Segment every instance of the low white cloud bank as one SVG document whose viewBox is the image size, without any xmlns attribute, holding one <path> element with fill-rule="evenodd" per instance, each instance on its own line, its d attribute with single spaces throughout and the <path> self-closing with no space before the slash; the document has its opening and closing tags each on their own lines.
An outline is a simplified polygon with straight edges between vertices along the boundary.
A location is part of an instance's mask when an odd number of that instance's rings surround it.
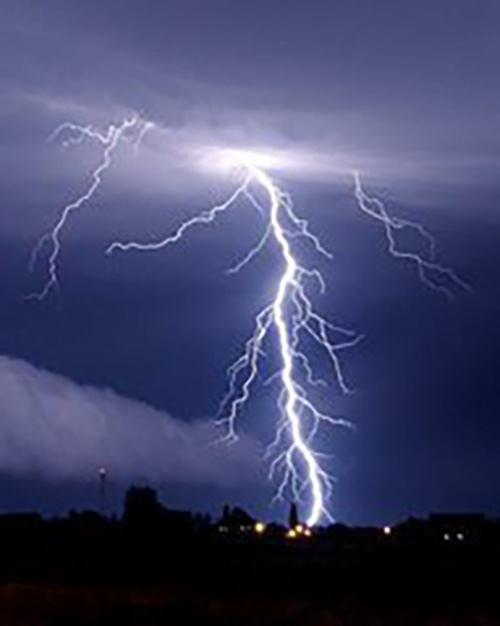
<svg viewBox="0 0 500 626">
<path fill-rule="evenodd" d="M 234 445 L 212 445 L 221 434 L 210 420 L 187 422 L 172 417 L 145 404 L 122 397 L 111 391 L 81 386 L 65 378 L 34 367 L 23 361 L 0 356 L 0 472 L 24 476 L 37 475 L 47 479 L 62 480 L 85 480 L 96 473 L 99 466 L 104 465 L 115 479 L 132 480 L 164 480 L 172 482 L 207 484 L 223 486 L 251 482 L 257 479 L 258 453 L 256 443 L 244 436 Z"/>
</svg>

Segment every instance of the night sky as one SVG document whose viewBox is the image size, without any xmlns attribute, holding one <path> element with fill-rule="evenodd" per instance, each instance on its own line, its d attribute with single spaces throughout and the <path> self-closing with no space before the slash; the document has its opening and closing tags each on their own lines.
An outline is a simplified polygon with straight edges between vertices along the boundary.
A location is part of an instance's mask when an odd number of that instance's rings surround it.
<svg viewBox="0 0 500 626">
<path fill-rule="evenodd" d="M 226 388 L 226 370 L 252 331 L 253 317 L 272 295 L 281 266 L 272 245 L 237 277 L 225 271 L 257 242 L 263 223 L 251 208 L 232 211 L 215 226 L 200 227 L 178 246 L 153 254 L 104 255 L 114 239 L 145 239 L 170 233 L 185 219 L 230 195 L 236 181 L 196 166 L 196 150 L 215 146 L 277 151 L 295 158 L 300 165 L 274 173 L 281 187 L 293 196 L 296 209 L 335 257 L 332 261 L 308 256 L 324 275 L 328 291 L 315 300 L 322 314 L 364 335 L 363 342 L 342 355 L 344 371 L 355 393 L 340 398 L 334 385 L 318 401 L 356 424 L 356 432 L 335 430 L 321 442 L 338 482 L 330 507 L 336 519 L 350 523 L 380 523 L 441 510 L 480 511 L 500 516 L 500 396 L 498 385 L 500 342 L 500 250 L 497 243 L 500 229 L 500 7 L 495 0 L 336 0 L 127 0 L 0 0 L 0 510 L 39 509 L 49 513 L 100 505 L 96 471 L 101 464 L 109 466 L 109 508 L 119 508 L 124 487 L 131 482 L 150 482 L 168 505 L 217 512 L 228 501 L 268 518 L 283 516 L 284 506 L 270 506 L 274 486 L 267 481 L 263 445 L 272 439 L 276 408 L 260 386 L 241 418 L 242 440 L 229 449 L 213 445 L 215 413 Z M 48 137 L 65 120 L 106 128 L 134 112 L 157 125 L 137 151 L 121 146 L 96 198 L 70 220 L 63 236 L 59 287 L 42 303 L 25 298 L 46 280 L 46 256 L 29 272 L 30 253 L 39 238 L 54 224 L 63 206 L 83 192 L 100 157 L 99 147 L 89 142 L 66 147 Z M 450 301 L 422 285 L 412 264 L 390 258 L 381 225 L 360 212 L 353 195 L 352 169 L 360 170 L 366 190 L 382 198 L 391 214 L 423 223 L 437 237 L 440 261 L 454 269 L 473 288 Z M 418 250 L 418 241 L 403 235 L 400 244 Z"/>
</svg>

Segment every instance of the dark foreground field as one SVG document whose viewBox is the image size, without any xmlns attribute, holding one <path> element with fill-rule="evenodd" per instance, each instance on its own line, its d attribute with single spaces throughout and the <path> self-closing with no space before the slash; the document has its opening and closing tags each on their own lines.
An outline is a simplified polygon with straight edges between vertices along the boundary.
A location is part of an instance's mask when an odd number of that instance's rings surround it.
<svg viewBox="0 0 500 626">
<path fill-rule="evenodd" d="M 70 541 L 55 536 L 42 542 L 26 540 L 5 543 L 0 554 L 0 626 L 81 626 L 85 625 L 156 626 L 164 625 L 227 626 L 256 626 L 447 625 L 500 624 L 500 564 L 495 553 L 475 547 L 463 547 L 429 551 L 398 546 L 360 546 L 266 545 L 262 542 L 228 543 L 151 538 L 134 541 L 102 538 L 98 541 L 73 537 Z"/>
</svg>

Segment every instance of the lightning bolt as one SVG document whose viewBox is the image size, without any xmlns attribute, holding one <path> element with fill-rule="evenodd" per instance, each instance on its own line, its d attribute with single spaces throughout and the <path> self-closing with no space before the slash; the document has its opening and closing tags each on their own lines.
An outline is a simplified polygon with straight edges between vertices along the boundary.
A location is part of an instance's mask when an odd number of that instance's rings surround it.
<svg viewBox="0 0 500 626">
<path fill-rule="evenodd" d="M 237 440 L 237 421 L 249 401 L 253 387 L 261 377 L 266 344 L 273 334 L 278 339 L 280 367 L 264 384 L 279 381 L 276 434 L 266 453 L 270 463 L 269 478 L 277 482 L 276 499 L 281 500 L 288 496 L 308 504 L 308 526 L 314 526 L 323 518 L 332 519 L 327 506 L 336 480 L 326 468 L 327 455 L 317 448 L 315 442 L 323 427 L 340 426 L 353 428 L 349 421 L 320 411 L 311 398 L 311 391 L 326 381 L 315 377 L 312 363 L 305 349 L 305 341 L 312 342 L 328 356 L 337 388 L 343 393 L 350 392 L 341 364 L 340 355 L 343 350 L 354 346 L 363 338 L 352 330 L 333 324 L 315 311 L 310 293 L 313 286 L 324 294 L 325 282 L 318 268 L 303 266 L 296 256 L 297 241 L 307 242 L 320 257 L 333 258 L 310 229 L 307 221 L 297 216 L 291 197 L 283 191 L 250 154 L 234 151 L 223 151 L 242 176 L 242 182 L 227 199 L 184 222 L 171 234 L 161 239 L 145 242 L 113 242 L 106 252 L 159 251 L 179 242 L 194 227 L 213 224 L 223 214 L 246 202 L 266 218 L 266 227 L 260 240 L 244 257 L 228 270 L 228 274 L 238 274 L 273 240 L 281 255 L 283 268 L 274 297 L 256 316 L 253 331 L 242 353 L 228 369 L 228 389 L 220 404 L 218 423 L 227 429 L 220 441 L 231 442 Z M 354 197 L 362 212 L 383 225 L 390 255 L 414 264 L 422 282 L 430 288 L 451 297 L 453 288 L 470 289 L 452 270 L 437 264 L 435 238 L 419 223 L 390 216 L 383 202 L 364 191 L 359 173 L 354 172 Z M 47 241 L 52 245 L 48 262 L 48 279 L 42 291 L 34 296 L 42 300 L 58 282 L 58 260 L 61 247 L 60 235 L 70 214 L 91 200 L 101 184 L 103 174 L 112 165 L 112 156 L 120 140 L 133 141 L 126 133 L 135 126 L 137 133 L 134 142 L 135 149 L 154 125 L 134 117 L 102 134 L 89 127 L 65 124 L 56 131 L 55 137 L 66 130 L 71 133 L 65 144 L 79 144 L 86 138 L 96 140 L 104 146 L 102 161 L 92 174 L 92 182 L 84 194 L 64 208 L 53 230 L 41 238 L 33 253 L 34 262 Z M 401 250 L 397 244 L 397 234 L 406 228 L 415 231 L 426 244 L 423 254 Z"/>
<path fill-rule="evenodd" d="M 112 157 L 121 139 L 125 139 L 127 132 L 139 123 L 139 119 L 135 116 L 129 119 L 125 119 L 120 126 L 110 125 L 106 132 L 102 133 L 90 126 L 82 126 L 67 122 L 58 127 L 49 139 L 54 140 L 63 134 L 68 133 L 62 144 L 66 147 L 82 143 L 85 138 L 96 141 L 103 146 L 102 159 L 91 175 L 91 181 L 86 191 L 75 200 L 64 207 L 54 227 L 40 238 L 32 253 L 30 267 L 33 272 L 39 256 L 46 245 L 50 245 L 50 252 L 48 257 L 47 268 L 48 277 L 41 291 L 28 296 L 42 301 L 58 283 L 58 264 L 61 247 L 61 234 L 68 220 L 73 212 L 82 209 L 95 195 L 102 183 L 104 174 L 112 164 Z M 150 124 L 143 124 L 138 139 L 139 143 L 150 128 Z"/>
<path fill-rule="evenodd" d="M 106 252 L 123 251 L 156 251 L 178 242 L 192 226 L 214 223 L 220 214 L 236 206 L 238 200 L 247 199 L 258 211 L 268 214 L 268 225 L 261 241 L 228 273 L 239 273 L 261 250 L 272 236 L 282 255 L 284 269 L 273 301 L 257 315 L 253 334 L 247 342 L 244 353 L 228 368 L 229 389 L 221 404 L 218 423 L 227 425 L 227 433 L 223 441 L 237 440 L 236 421 L 250 397 L 252 387 L 259 375 L 260 362 L 264 355 L 263 345 L 273 327 L 277 333 L 282 367 L 272 378 L 280 380 L 282 388 L 278 400 L 279 416 L 276 438 L 268 448 L 268 455 L 274 455 L 270 468 L 270 478 L 280 476 L 276 498 L 282 499 L 290 488 L 294 500 L 302 501 L 307 491 L 311 503 L 307 524 L 314 525 L 324 516 L 331 518 L 326 506 L 335 480 L 326 470 L 321 461 L 323 454 L 313 448 L 313 441 L 322 425 L 351 426 L 348 421 L 320 412 L 308 398 L 305 385 L 315 385 L 323 383 L 314 378 L 310 361 L 300 346 L 303 336 L 307 335 L 325 351 L 331 362 L 336 380 L 342 391 L 349 392 L 338 355 L 341 350 L 356 344 L 361 338 L 352 331 L 332 324 L 315 312 L 307 292 L 309 282 L 315 282 L 323 293 L 326 286 L 318 269 L 302 267 L 294 256 L 291 241 L 300 238 L 307 239 L 320 254 L 330 259 L 331 255 L 310 231 L 307 222 L 297 217 L 290 199 L 263 170 L 239 157 L 244 173 L 244 181 L 226 201 L 207 210 L 185 222 L 172 234 L 160 240 L 144 243 L 134 241 L 112 243 Z M 268 201 L 264 208 L 255 195 L 254 188 L 262 191 Z"/>
<path fill-rule="evenodd" d="M 435 239 L 421 224 L 389 215 L 384 204 L 380 199 L 368 195 L 363 189 L 359 172 L 354 171 L 353 175 L 354 179 L 354 194 L 360 210 L 383 225 L 388 246 L 389 252 L 393 257 L 405 260 L 413 264 L 416 268 L 421 282 L 432 290 L 439 292 L 452 300 L 453 296 L 452 288 L 471 292 L 471 287 L 452 270 L 437 263 L 436 259 L 437 253 L 437 248 Z M 411 230 L 419 234 L 426 244 L 427 252 L 423 255 L 412 252 L 399 250 L 397 243 L 396 233 L 405 229 Z"/>
</svg>

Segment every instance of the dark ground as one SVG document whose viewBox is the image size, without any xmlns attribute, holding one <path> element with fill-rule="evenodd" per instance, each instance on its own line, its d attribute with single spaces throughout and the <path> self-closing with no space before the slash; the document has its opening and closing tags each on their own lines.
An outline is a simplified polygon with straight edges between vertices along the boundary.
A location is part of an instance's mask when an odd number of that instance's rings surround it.
<svg viewBox="0 0 500 626">
<path fill-rule="evenodd" d="M 162 625 L 229 626 L 267 626 L 464 625 L 500 624 L 499 551 L 472 546 L 448 547 L 437 550 L 395 545 L 315 546 L 310 544 L 270 545 L 258 540 L 231 542 L 197 537 L 141 536 L 132 538 L 124 532 L 69 533 L 56 525 L 41 539 L 36 532 L 14 540 L 0 540 L 0 626 L 81 626 L 85 625 L 158 626 Z"/>
</svg>

